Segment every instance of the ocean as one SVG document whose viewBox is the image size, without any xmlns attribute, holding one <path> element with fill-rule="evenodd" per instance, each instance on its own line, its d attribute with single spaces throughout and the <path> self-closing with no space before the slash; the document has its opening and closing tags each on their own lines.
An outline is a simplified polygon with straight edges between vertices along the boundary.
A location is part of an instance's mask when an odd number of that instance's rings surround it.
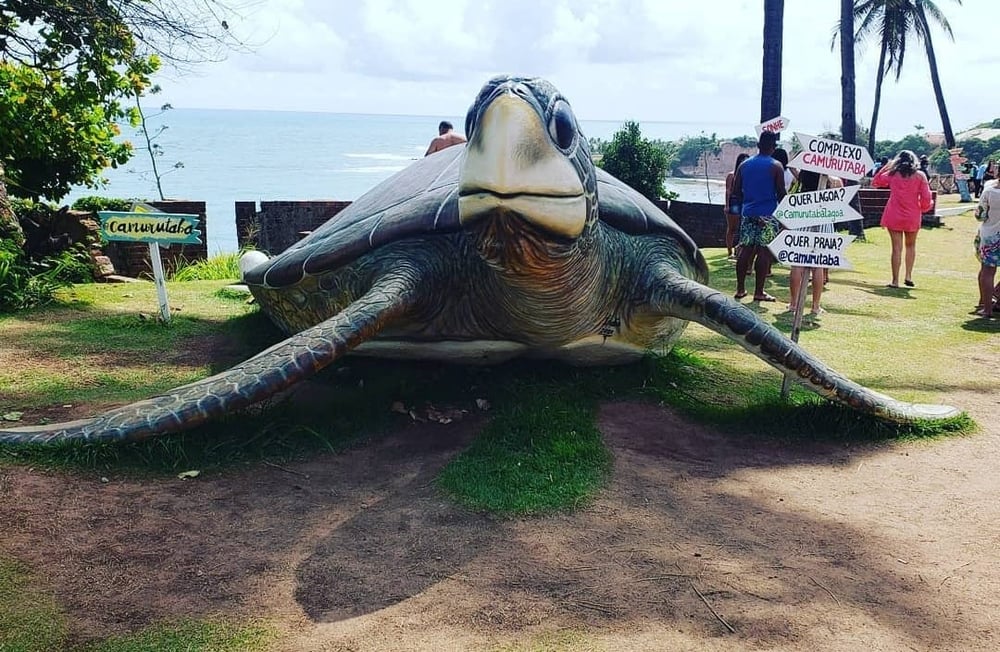
<svg viewBox="0 0 1000 652">
<path fill-rule="evenodd" d="M 173 109 L 147 120 L 151 133 L 165 127 L 155 141 L 163 152 L 157 159 L 164 194 L 167 198 L 205 201 L 208 218 L 208 246 L 210 254 L 237 251 L 234 203 L 238 201 L 286 200 L 354 200 L 415 160 L 422 157 L 442 118 L 451 121 L 462 132 L 465 117 L 442 117 L 231 110 Z M 158 199 L 148 153 L 140 149 L 126 165 L 106 171 L 107 185 L 98 189 L 76 188 L 62 202 L 68 204 L 86 195 L 126 198 Z M 737 125 L 702 125 L 674 122 L 645 122 L 640 124 L 645 138 L 670 140 L 707 133 L 736 133 L 742 129 Z M 722 187 L 718 181 L 668 178 L 666 186 L 686 201 L 722 203 Z M 623 124 L 615 121 L 580 121 L 585 137 L 609 139 Z M 138 145 L 145 140 L 127 125 L 121 135 Z"/>
</svg>

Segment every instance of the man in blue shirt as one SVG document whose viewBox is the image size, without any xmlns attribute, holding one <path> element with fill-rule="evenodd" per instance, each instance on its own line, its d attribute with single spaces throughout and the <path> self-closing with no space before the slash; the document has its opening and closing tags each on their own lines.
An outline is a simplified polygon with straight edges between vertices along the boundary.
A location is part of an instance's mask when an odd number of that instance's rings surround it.
<svg viewBox="0 0 1000 652">
<path fill-rule="evenodd" d="M 754 301 L 776 301 L 774 297 L 763 290 L 773 257 L 766 246 L 778 235 L 779 224 L 773 216 L 778 204 L 785 195 L 784 170 L 782 164 L 772 157 L 777 141 L 776 133 L 761 132 L 758 143 L 758 154 L 744 161 L 736 171 L 733 186 L 741 195 L 742 201 L 740 232 L 740 252 L 737 262 L 737 287 L 735 298 L 740 299 L 747 295 L 745 283 L 751 264 L 754 264 L 755 280 Z"/>
<path fill-rule="evenodd" d="M 975 198 L 979 199 L 984 188 L 986 171 L 988 166 L 985 160 L 975 168 Z"/>
</svg>

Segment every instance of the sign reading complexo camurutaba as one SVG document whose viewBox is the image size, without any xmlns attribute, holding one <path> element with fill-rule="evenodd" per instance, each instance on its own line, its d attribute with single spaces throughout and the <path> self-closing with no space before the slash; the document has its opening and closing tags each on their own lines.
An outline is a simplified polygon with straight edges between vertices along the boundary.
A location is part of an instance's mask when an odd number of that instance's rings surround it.
<svg viewBox="0 0 1000 652">
<path fill-rule="evenodd" d="M 874 162 L 866 149 L 862 146 L 800 133 L 796 133 L 796 137 L 803 148 L 788 165 L 790 167 L 853 180 L 858 180 L 874 167 Z"/>
<path fill-rule="evenodd" d="M 98 213 L 101 224 L 100 233 L 106 240 L 166 244 L 174 243 L 181 244 L 201 244 L 201 232 L 198 228 L 199 216 L 195 214 L 180 214 L 139 211 L 130 212 L 102 211 Z"/>
</svg>

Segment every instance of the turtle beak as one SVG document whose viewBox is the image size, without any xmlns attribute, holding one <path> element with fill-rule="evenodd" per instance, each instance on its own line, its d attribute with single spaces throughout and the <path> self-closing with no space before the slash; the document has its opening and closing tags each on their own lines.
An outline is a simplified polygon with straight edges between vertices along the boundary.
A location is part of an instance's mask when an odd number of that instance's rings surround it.
<svg viewBox="0 0 1000 652">
<path fill-rule="evenodd" d="M 508 87 L 494 98 L 483 112 L 466 149 L 466 158 L 461 172 L 459 188 L 459 217 L 464 227 L 490 217 L 513 214 L 544 231 L 563 238 L 574 239 L 580 236 L 586 225 L 588 212 L 586 196 L 580 177 L 568 156 L 556 148 L 548 134 L 541 115 L 533 104 L 516 92 L 516 87 Z"/>
</svg>

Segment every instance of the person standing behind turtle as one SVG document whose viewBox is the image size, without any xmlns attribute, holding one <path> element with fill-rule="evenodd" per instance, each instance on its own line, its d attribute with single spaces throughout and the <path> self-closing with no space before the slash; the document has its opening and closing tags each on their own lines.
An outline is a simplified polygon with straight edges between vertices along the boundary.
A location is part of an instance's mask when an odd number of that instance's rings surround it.
<svg viewBox="0 0 1000 652">
<path fill-rule="evenodd" d="M 741 163 L 750 157 L 745 153 L 740 153 L 736 159 L 733 171 L 728 174 L 725 179 L 726 215 L 726 230 L 725 235 L 727 250 L 727 258 L 734 258 L 734 247 L 739 229 L 741 216 L 741 205 L 738 195 L 733 195 L 733 184 L 736 173 Z"/>
<path fill-rule="evenodd" d="M 890 195 L 879 224 L 888 230 L 891 241 L 891 281 L 887 287 L 899 288 L 899 271 L 905 239 L 905 269 L 904 284 L 908 287 L 914 287 L 912 272 L 915 260 L 917 235 L 921 226 L 922 214 L 931 208 L 933 201 L 927 178 L 917 167 L 917 158 L 912 151 L 902 150 L 880 170 L 872 180 L 872 188 L 889 188 Z"/>
<path fill-rule="evenodd" d="M 453 131 L 453 126 L 451 122 L 442 120 L 439 124 L 439 135 L 432 140 L 424 156 L 426 156 L 452 146 L 466 143 L 466 137 Z"/>
<path fill-rule="evenodd" d="M 773 256 L 766 247 L 777 235 L 779 227 L 774 215 L 778 204 L 785 194 L 784 167 L 772 157 L 778 138 L 774 132 L 761 132 L 758 142 L 758 154 L 745 160 L 737 170 L 733 186 L 742 198 L 742 205 L 740 233 L 740 251 L 737 261 L 737 286 L 735 298 L 740 299 L 747 295 L 745 285 L 751 262 L 754 258 L 755 286 L 754 301 L 776 301 L 774 297 L 764 292 L 764 286 Z"/>
<path fill-rule="evenodd" d="M 981 265 L 978 277 L 979 303 L 973 313 L 988 319 L 993 318 L 995 305 L 995 273 L 1000 260 L 1000 185 L 990 182 L 983 190 L 975 215 L 981 223 L 974 241 L 977 258 Z"/>
</svg>

